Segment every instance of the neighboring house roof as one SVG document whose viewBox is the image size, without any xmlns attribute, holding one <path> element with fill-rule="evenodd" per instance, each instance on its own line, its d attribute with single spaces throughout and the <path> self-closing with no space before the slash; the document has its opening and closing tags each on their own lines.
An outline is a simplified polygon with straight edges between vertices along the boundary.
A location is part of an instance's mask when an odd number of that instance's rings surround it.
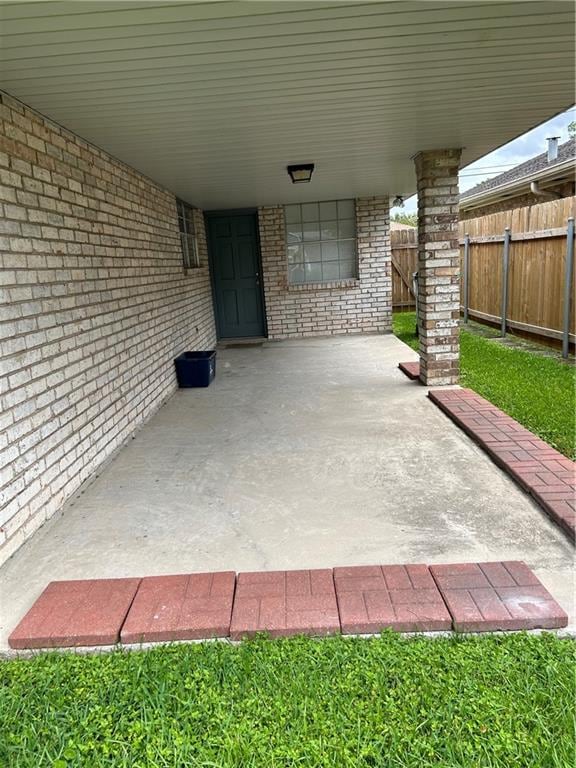
<svg viewBox="0 0 576 768">
<path fill-rule="evenodd" d="M 575 174 L 576 144 L 576 136 L 559 146 L 556 159 L 548 162 L 548 153 L 544 152 L 490 179 L 483 181 L 460 195 L 460 208 L 475 208 L 504 197 L 509 197 L 529 191 L 529 184 L 533 181 L 551 182 L 561 178 L 573 178 Z"/>
<path fill-rule="evenodd" d="M 417 229 L 413 226 L 403 223 L 397 221 L 391 220 L 390 223 L 390 227 L 391 231 L 406 230 L 414 230 Z"/>
</svg>

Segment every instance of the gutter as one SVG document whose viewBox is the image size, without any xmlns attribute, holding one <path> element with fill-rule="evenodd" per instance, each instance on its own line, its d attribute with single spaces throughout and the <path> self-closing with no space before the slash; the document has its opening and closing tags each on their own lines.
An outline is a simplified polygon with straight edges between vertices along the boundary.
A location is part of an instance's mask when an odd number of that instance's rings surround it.
<svg viewBox="0 0 576 768">
<path fill-rule="evenodd" d="M 469 208 L 474 208 L 491 203 L 497 202 L 509 193 L 518 191 L 534 182 L 542 182 L 548 180 L 553 180 L 564 175 L 571 170 L 574 175 L 575 159 L 571 157 L 559 163 L 555 163 L 552 167 L 539 170 L 520 178 L 514 180 L 496 188 L 475 194 L 465 198 L 460 201 L 460 209 L 465 210 Z"/>
<path fill-rule="evenodd" d="M 534 181 L 530 183 L 530 191 L 536 196 L 541 197 L 547 200 L 561 199 L 562 197 L 561 193 L 550 191 L 544 190 L 539 187 L 538 182 Z"/>
</svg>

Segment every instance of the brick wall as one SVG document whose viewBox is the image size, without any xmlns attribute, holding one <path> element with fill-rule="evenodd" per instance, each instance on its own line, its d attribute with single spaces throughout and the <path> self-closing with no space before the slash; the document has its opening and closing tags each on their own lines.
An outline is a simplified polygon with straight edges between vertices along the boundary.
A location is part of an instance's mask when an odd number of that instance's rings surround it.
<svg viewBox="0 0 576 768">
<path fill-rule="evenodd" d="M 176 390 L 172 358 L 186 348 L 210 348 L 216 342 L 202 212 L 195 212 L 203 268 L 183 272 L 174 196 L 143 176 L 7 96 L 0 96 L 0 391 L 0 562 L 4 561 L 31 533 L 47 520 L 95 469 Z"/>
<path fill-rule="evenodd" d="M 475 218 L 494 213 L 511 210 L 521 207 L 536 205 L 546 201 L 547 199 L 527 191 L 527 193 L 513 197 L 494 203 L 470 209 L 460 209 L 460 219 L 465 220 Z M 568 197 L 576 194 L 576 184 L 572 181 L 567 182 L 560 182 L 554 185 L 543 187 L 546 191 L 556 192 L 563 197 Z"/>
<path fill-rule="evenodd" d="M 282 205 L 259 208 L 259 223 L 268 334 L 271 339 L 354 333 L 384 332 L 391 330 L 392 300 L 391 261 L 389 226 L 389 198 L 372 197 L 356 200 L 358 263 L 358 279 L 299 285 L 288 285 L 284 213 Z"/>
</svg>

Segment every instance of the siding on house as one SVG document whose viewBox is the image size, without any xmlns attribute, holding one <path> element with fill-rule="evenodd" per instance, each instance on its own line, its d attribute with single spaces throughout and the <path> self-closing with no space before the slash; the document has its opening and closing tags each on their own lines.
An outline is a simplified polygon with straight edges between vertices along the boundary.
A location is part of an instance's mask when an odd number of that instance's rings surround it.
<svg viewBox="0 0 576 768">
<path fill-rule="evenodd" d="M 268 334 L 271 339 L 357 333 L 383 333 L 391 330 L 392 296 L 389 202 L 388 197 L 369 197 L 356 200 L 358 275 L 356 279 L 335 280 L 329 283 L 288 284 L 288 271 L 284 214 L 283 206 L 267 206 L 259 208 L 259 222 L 262 265 Z"/>
<path fill-rule="evenodd" d="M 184 274 L 174 196 L 132 169 L 4 94 L 0 96 L 0 359 L 0 563 L 6 560 L 44 521 L 51 517 L 112 452 L 177 389 L 172 359 L 185 348 L 208 349 L 216 343 L 203 215 L 195 212 L 202 268 Z"/>
</svg>

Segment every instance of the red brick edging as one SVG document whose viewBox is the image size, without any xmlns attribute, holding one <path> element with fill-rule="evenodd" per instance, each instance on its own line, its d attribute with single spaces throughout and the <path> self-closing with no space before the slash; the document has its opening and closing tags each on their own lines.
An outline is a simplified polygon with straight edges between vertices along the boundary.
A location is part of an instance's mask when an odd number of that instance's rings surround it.
<svg viewBox="0 0 576 768">
<path fill-rule="evenodd" d="M 523 562 L 506 562 L 445 565 L 392 565 L 249 573 L 220 572 L 137 578 L 51 582 L 8 638 L 12 649 L 31 649 L 106 645 L 216 638 L 242 639 L 263 631 L 273 636 L 377 633 L 385 629 L 400 631 L 482 631 L 543 628 L 550 629 L 567 626 L 568 616 Z"/>
<path fill-rule="evenodd" d="M 410 380 L 418 380 L 420 375 L 420 363 L 417 361 L 413 361 L 409 362 L 399 362 L 398 367 Z"/>
<path fill-rule="evenodd" d="M 576 505 L 575 496 L 576 464 L 553 448 L 488 401 L 470 389 L 436 390 L 428 392 L 429 398 L 479 445 L 489 454 L 491 458 L 537 501 L 544 510 L 567 534 L 574 541 L 576 537 Z"/>
<path fill-rule="evenodd" d="M 564 612 L 528 567 L 520 560 L 506 562 L 472 563 L 449 565 L 432 565 L 430 569 L 453 619 L 453 626 L 456 631 L 469 632 L 534 629 L 541 626 L 541 616 L 547 615 L 547 628 L 564 626 Z"/>
</svg>

